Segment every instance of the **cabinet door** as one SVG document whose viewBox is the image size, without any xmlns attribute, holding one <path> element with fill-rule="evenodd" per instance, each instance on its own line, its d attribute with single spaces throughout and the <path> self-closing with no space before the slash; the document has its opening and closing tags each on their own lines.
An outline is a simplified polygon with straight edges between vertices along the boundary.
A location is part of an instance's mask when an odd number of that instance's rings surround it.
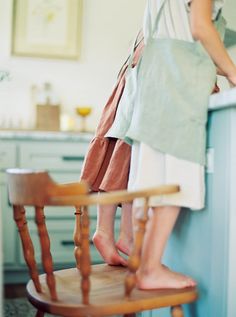
<svg viewBox="0 0 236 317">
<path fill-rule="evenodd" d="M 0 141 L 0 168 L 2 171 L 6 169 L 7 168 L 15 167 L 16 165 L 16 144 L 14 143 L 2 141 Z"/>
<path fill-rule="evenodd" d="M 74 221 L 72 220 L 51 220 L 46 221 L 48 232 L 50 237 L 51 247 L 51 251 L 53 259 L 55 265 L 66 264 L 75 265 L 74 250 L 74 243 L 73 239 Z M 41 263 L 39 238 L 38 237 L 37 228 L 33 220 L 29 220 L 28 224 L 31 236 L 35 249 L 35 255 L 37 263 Z M 94 230 L 96 226 L 96 220 L 90 220 L 90 245 L 91 259 L 93 263 L 101 263 L 102 260 L 92 242 L 92 237 Z M 22 248 L 20 248 L 20 264 L 25 266 L 25 263 L 23 255 Z"/>
<path fill-rule="evenodd" d="M 75 211 L 73 206 L 59 207 L 60 206 L 52 207 L 47 207 L 49 206 L 45 207 L 45 214 L 48 219 L 52 218 L 55 219 L 74 219 L 74 213 Z M 79 168 L 77 172 L 49 172 L 53 180 L 59 183 L 63 183 L 76 182 L 79 180 L 80 174 L 80 170 Z M 34 218 L 34 212 L 33 208 L 29 207 L 27 207 L 27 218 L 30 219 Z M 90 209 L 90 217 L 95 219 L 96 215 L 96 206 L 91 206 Z"/>
<path fill-rule="evenodd" d="M 68 206 L 68 211 L 71 216 L 70 220 L 68 217 L 64 219 L 56 216 L 55 214 L 55 210 L 46 210 L 46 222 L 48 231 L 50 236 L 51 244 L 51 250 L 55 264 L 64 264 L 62 263 L 73 264 L 74 262 L 74 257 L 73 252 L 74 248 L 73 233 L 75 221 L 74 210 Z M 28 207 L 26 210 L 27 219 L 31 237 L 35 246 L 35 254 L 37 262 L 41 263 L 40 256 L 40 251 L 39 240 L 36 226 L 34 220 L 34 210 Z M 93 244 L 92 239 L 94 233 L 96 229 L 96 206 L 94 209 L 90 210 L 90 247 L 91 257 L 92 263 L 99 263 L 104 262 Z M 116 239 L 118 238 L 120 229 L 120 217 L 119 212 L 115 222 L 115 235 Z M 17 244 L 20 250 L 20 259 L 19 261 L 21 265 L 26 265 L 23 256 L 20 244 L 20 240 L 17 235 Z M 49 216 L 54 213 L 54 217 Z M 59 209 L 56 214 L 59 215 Z M 56 208 L 55 206 L 50 208 Z M 65 212 L 65 210 L 61 212 Z"/>
<path fill-rule="evenodd" d="M 12 168 L 16 167 L 16 160 L 17 162 L 16 153 L 16 146 L 15 142 L 0 141 L 0 198 L 0 214 L 2 222 L 2 232 L 3 248 L 3 252 L 4 264 L 8 266 L 14 265 L 16 262 L 16 233 L 17 229 L 13 219 L 13 213 L 12 208 L 9 204 L 8 199 L 5 170 L 8 168 Z"/>
<path fill-rule="evenodd" d="M 74 142 L 64 143 L 66 142 L 51 142 L 47 141 L 43 142 L 39 142 L 25 142 L 20 144 L 19 161 L 20 167 L 27 168 L 40 169 L 44 169 L 52 171 L 75 171 L 80 170 L 88 147 L 88 143 Z"/>
<path fill-rule="evenodd" d="M 13 213 L 12 208 L 9 204 L 8 199 L 7 187 L 6 184 L 1 183 L 0 186 L 0 209 L 2 221 L 2 232 L 3 246 L 3 250 L 4 264 L 15 264 L 16 260 L 15 261 L 16 249 L 16 231 L 17 231 L 15 223 L 13 219 Z"/>
</svg>

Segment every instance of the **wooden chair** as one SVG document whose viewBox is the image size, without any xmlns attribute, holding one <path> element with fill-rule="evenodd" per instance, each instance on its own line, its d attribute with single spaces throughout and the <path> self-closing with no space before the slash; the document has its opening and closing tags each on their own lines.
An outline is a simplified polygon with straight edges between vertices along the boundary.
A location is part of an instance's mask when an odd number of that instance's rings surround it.
<svg viewBox="0 0 236 317">
<path fill-rule="evenodd" d="M 14 219 L 17 225 L 21 239 L 25 260 L 28 266 L 31 279 L 27 285 L 27 292 L 29 300 L 38 310 L 36 316 L 44 316 L 44 312 L 64 316 L 101 316 L 121 314 L 127 316 L 134 316 L 136 312 L 171 306 L 171 316 L 178 317 L 184 316 L 181 304 L 190 303 L 196 300 L 198 295 L 196 288 L 188 288 L 180 290 L 171 289 L 146 291 L 136 289 L 135 273 L 139 266 L 143 238 L 148 217 L 148 197 L 155 195 L 176 193 L 179 189 L 177 185 L 162 186 L 148 190 L 134 192 L 122 191 L 100 194 L 89 194 L 86 183 L 57 184 L 51 179 L 47 172 L 15 169 L 7 170 L 10 203 L 13 205 Z M 137 220 L 138 224 L 135 234 L 134 248 L 128 262 L 128 268 L 107 265 L 103 264 L 91 266 L 89 247 L 89 223 L 88 206 L 95 204 L 110 204 L 124 202 L 130 202 L 139 197 L 143 197 L 145 201 L 143 213 Z M 53 263 L 50 251 L 50 241 L 45 221 L 44 206 L 75 206 L 75 228 L 74 232 L 76 268 L 53 271 Z M 24 206 L 35 206 L 35 221 L 37 225 L 42 255 L 42 264 L 46 274 L 39 275 L 34 254 L 34 249 L 27 225 Z"/>
</svg>

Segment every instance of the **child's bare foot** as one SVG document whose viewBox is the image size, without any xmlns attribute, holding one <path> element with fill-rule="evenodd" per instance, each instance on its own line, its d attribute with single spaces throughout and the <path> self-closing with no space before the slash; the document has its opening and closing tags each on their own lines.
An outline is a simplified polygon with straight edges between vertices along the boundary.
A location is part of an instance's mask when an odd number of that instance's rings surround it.
<svg viewBox="0 0 236 317">
<path fill-rule="evenodd" d="M 93 237 L 93 242 L 95 246 L 106 263 L 110 265 L 118 265 L 127 266 L 127 261 L 121 256 L 120 255 L 117 250 L 115 244 L 113 237 L 108 236 L 107 234 L 101 231 L 96 231 Z"/>
<path fill-rule="evenodd" d="M 170 270 L 165 266 L 161 265 L 157 270 L 149 272 L 139 272 L 137 273 L 138 283 L 138 287 L 141 289 L 158 289 L 169 288 L 180 289 L 188 287 L 192 287 L 196 286 L 196 282 L 191 278 L 180 273 L 174 272 Z"/>
<path fill-rule="evenodd" d="M 120 236 L 117 242 L 116 241 L 116 246 L 118 250 L 126 255 L 130 255 L 133 243 L 132 238 L 128 239 L 124 237 Z"/>
</svg>

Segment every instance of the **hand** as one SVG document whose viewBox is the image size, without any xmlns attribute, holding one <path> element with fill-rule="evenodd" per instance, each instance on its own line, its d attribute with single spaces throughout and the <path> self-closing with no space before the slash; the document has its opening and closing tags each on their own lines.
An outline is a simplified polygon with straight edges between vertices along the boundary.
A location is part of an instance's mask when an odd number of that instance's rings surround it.
<svg viewBox="0 0 236 317">
<path fill-rule="evenodd" d="M 227 78 L 231 87 L 236 87 L 236 73 L 235 75 L 229 76 Z"/>
<path fill-rule="evenodd" d="M 217 82 L 216 82 L 212 92 L 213 93 L 211 94 L 220 92 L 220 89 L 218 85 L 217 86 Z"/>
</svg>

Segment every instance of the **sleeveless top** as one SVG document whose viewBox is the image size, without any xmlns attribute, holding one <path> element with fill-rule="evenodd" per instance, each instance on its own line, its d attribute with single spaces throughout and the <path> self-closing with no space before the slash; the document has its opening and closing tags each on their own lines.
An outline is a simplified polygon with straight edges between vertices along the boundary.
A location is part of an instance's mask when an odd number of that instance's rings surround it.
<svg viewBox="0 0 236 317">
<path fill-rule="evenodd" d="M 154 37 L 161 38 L 172 38 L 189 41 L 194 41 L 191 33 L 189 19 L 189 14 L 185 14 L 190 12 L 190 6 L 191 0 L 167 0 L 164 6 L 162 14 L 157 28 L 154 33 Z M 149 15 L 148 8 L 150 8 L 150 12 L 151 18 L 152 28 L 154 28 L 154 22 L 156 17 L 163 2 L 163 0 L 148 0 L 150 5 L 146 5 L 144 16 L 143 26 L 144 40 L 149 36 L 148 19 Z M 224 6 L 225 0 L 214 0 L 212 7 L 212 20 L 215 20 L 219 12 L 222 8 Z"/>
</svg>

